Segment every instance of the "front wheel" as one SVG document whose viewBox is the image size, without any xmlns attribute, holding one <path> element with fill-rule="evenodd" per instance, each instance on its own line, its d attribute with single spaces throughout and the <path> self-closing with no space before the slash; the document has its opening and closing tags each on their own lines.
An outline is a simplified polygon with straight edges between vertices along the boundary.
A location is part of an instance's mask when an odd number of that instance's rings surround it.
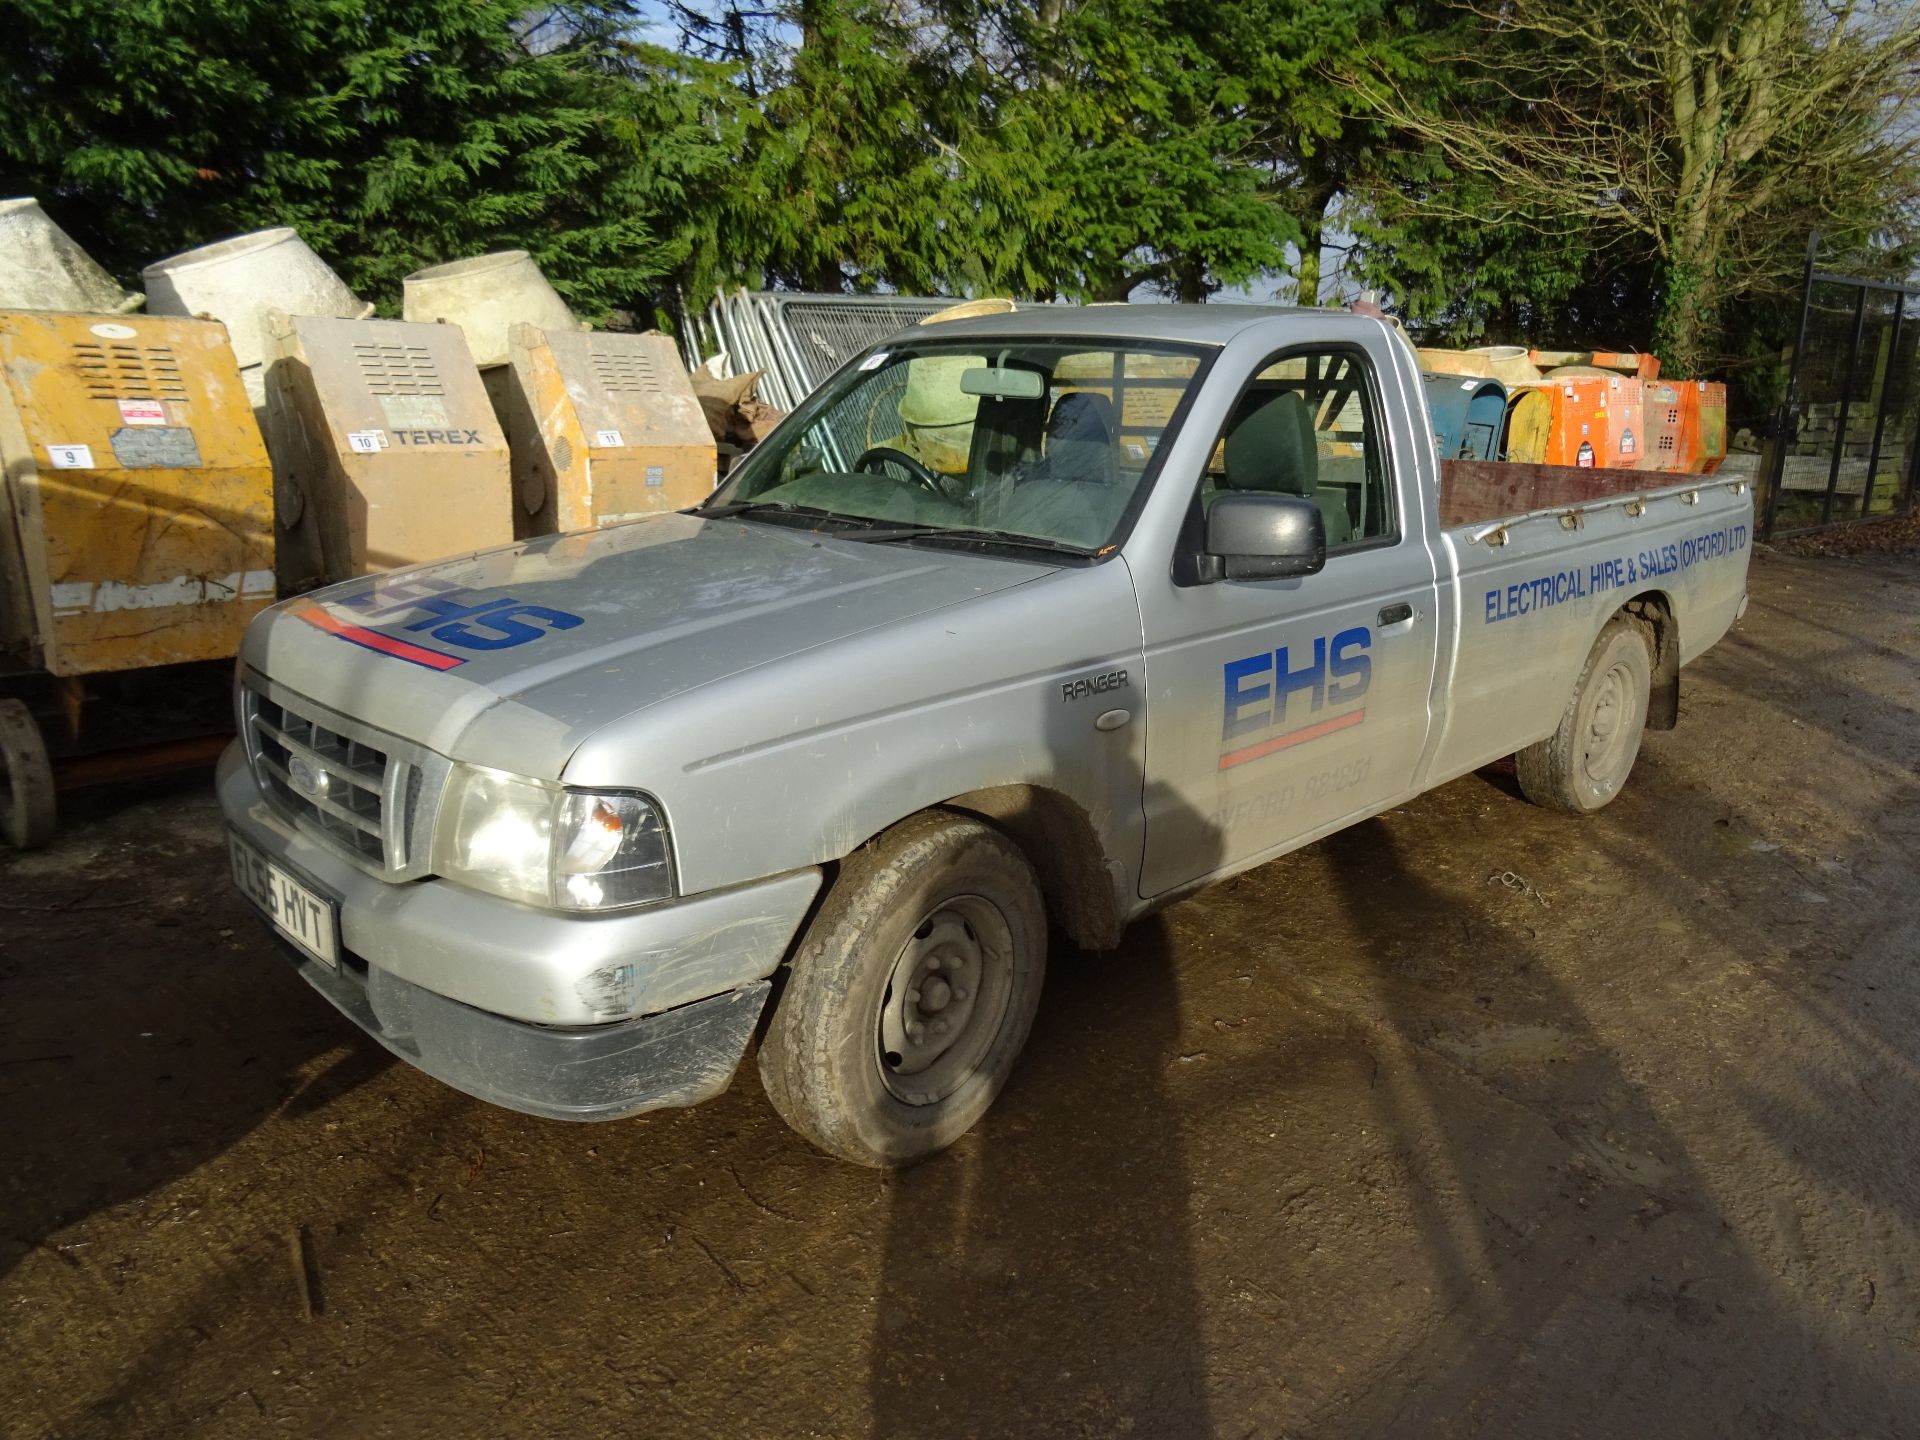
<svg viewBox="0 0 1920 1440">
<path fill-rule="evenodd" d="M 1578 814 L 1592 813 L 1609 803 L 1619 793 L 1635 763 L 1647 719 L 1651 681 L 1652 649 L 1647 627 L 1627 615 L 1615 615 L 1600 632 L 1555 734 L 1516 753 L 1516 777 L 1525 796 L 1538 806 Z"/>
<path fill-rule="evenodd" d="M 951 1145 L 982 1116 L 1004 1085 L 1032 1027 L 1044 976 L 1047 924 L 1032 868 L 1014 843 L 978 819 L 930 811 L 901 823 L 850 856 L 796 953 L 788 981 L 758 1059 L 763 1084 L 776 1110 L 796 1131 L 826 1152 L 863 1165 L 897 1168 Z"/>
</svg>

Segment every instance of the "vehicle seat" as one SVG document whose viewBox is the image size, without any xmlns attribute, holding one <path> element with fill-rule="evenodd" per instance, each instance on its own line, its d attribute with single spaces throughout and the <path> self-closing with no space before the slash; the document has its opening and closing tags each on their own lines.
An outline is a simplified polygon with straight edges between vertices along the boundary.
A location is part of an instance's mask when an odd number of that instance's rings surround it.
<svg viewBox="0 0 1920 1440">
<path fill-rule="evenodd" d="M 1304 398 L 1296 392 L 1283 392 L 1265 400 L 1235 423 L 1224 442 L 1225 480 L 1229 490 L 1287 494 L 1313 499 L 1322 511 L 1327 544 L 1331 547 L 1351 540 L 1352 524 L 1342 495 L 1321 492 L 1318 483 L 1319 458 L 1311 414 Z"/>
<path fill-rule="evenodd" d="M 1033 478 L 1048 480 L 1113 485 L 1117 479 L 1112 401 L 1102 394 L 1075 391 L 1061 397 L 1055 404 L 1046 425 L 1043 465 Z"/>
</svg>

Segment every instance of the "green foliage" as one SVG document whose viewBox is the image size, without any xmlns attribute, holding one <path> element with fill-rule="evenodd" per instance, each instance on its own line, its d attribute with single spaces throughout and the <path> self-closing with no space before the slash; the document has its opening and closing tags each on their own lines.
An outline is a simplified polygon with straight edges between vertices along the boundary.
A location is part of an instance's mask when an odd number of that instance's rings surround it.
<svg viewBox="0 0 1920 1440">
<path fill-rule="evenodd" d="M 357 288 L 393 308 L 402 276 L 423 265 L 499 247 L 525 246 L 579 311 L 596 318 L 615 304 L 648 303 L 691 258 L 699 228 L 688 224 L 726 171 L 725 118 L 734 94 L 713 69 L 658 50 L 617 44 L 622 14 L 599 9 L 576 15 L 570 44 L 532 55 L 518 39 L 519 6 L 494 0 L 2 0 L 0 29 L 20 39 L 0 54 L 0 191 L 34 194 L 79 241 L 128 280 L 147 261 L 230 233 L 291 224 Z"/>
<path fill-rule="evenodd" d="M 745 143 L 749 161 L 736 181 L 738 261 L 773 283 L 811 289 L 867 288 L 880 283 L 911 291 L 939 290 L 956 267 L 965 237 L 949 220 L 957 161 L 943 133 L 943 91 L 933 66 L 915 53 L 892 5 L 845 0 L 841 4 L 797 6 L 793 17 L 803 41 L 786 60 L 781 80 L 747 114 Z"/>
<path fill-rule="evenodd" d="M 403 275 L 426 264 L 509 246 L 530 249 L 575 308 L 596 320 L 616 306 L 660 316 L 733 283 L 1111 300 L 1295 287 L 1305 302 L 1376 288 L 1428 339 L 1663 346 L 1670 355 L 1768 356 L 1805 232 L 1816 223 L 1843 253 L 1909 263 L 1920 182 L 1884 124 L 1888 67 L 1849 87 L 1878 50 L 1792 0 L 1623 0 L 1603 16 L 1535 0 L 1504 0 L 1498 15 L 1460 0 L 679 0 L 648 0 L 680 27 L 679 51 L 639 43 L 640 0 L 567 0 L 530 12 L 517 0 L 0 0 L 0 194 L 31 194 L 125 280 L 152 259 L 244 230 L 290 223 L 361 292 L 393 310 Z"/>
<path fill-rule="evenodd" d="M 1009 6 L 997 14 L 1016 82 L 1003 81 L 986 95 L 988 120 L 963 146 L 983 230 L 1009 222 L 1025 243 L 1018 263 L 981 264 L 978 281 L 1089 299 L 1121 300 L 1143 285 L 1191 301 L 1284 265 L 1286 246 L 1301 236 L 1297 222 L 1265 193 L 1257 146 L 1259 125 L 1247 87 L 1227 62 L 1204 6 L 1174 7 L 1148 0 L 1092 0 L 1078 8 Z M 975 66 L 985 71 L 990 57 L 976 50 Z"/>
<path fill-rule="evenodd" d="M 1579 273 L 1566 298 L 1606 299 L 1596 271 L 1630 281 L 1636 326 L 1656 345 L 1669 373 L 1699 376 L 1729 358 L 1727 341 L 1748 307 L 1783 297 L 1798 283 L 1806 235 L 1817 228 L 1852 249 L 1871 236 L 1909 230 L 1920 191 L 1920 132 L 1913 124 L 1920 91 L 1920 15 L 1907 0 L 1867 0 L 1829 8 L 1795 0 L 1617 0 L 1603 11 L 1571 8 L 1554 0 L 1503 0 L 1496 13 L 1462 1 L 1467 23 L 1447 85 L 1432 93 L 1362 62 L 1347 71 L 1375 111 L 1445 156 L 1448 184 L 1401 196 L 1430 220 L 1497 230 L 1528 227 L 1558 240 Z"/>
</svg>

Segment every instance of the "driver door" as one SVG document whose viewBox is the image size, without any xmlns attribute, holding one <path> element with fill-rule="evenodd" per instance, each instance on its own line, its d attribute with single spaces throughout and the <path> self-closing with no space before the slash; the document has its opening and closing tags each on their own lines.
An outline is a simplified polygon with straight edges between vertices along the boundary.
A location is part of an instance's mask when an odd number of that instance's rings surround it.
<svg viewBox="0 0 1920 1440">
<path fill-rule="evenodd" d="M 1274 854 L 1389 802 L 1410 786 L 1427 736 L 1437 640 L 1435 581 L 1430 558 L 1402 521 L 1415 499 L 1392 463 L 1373 364 L 1358 346 L 1291 350 L 1271 358 L 1250 376 L 1196 491 L 1193 538 L 1203 535 L 1205 505 L 1217 493 L 1264 490 L 1312 499 L 1323 510 L 1330 540 L 1324 569 L 1305 578 L 1181 582 L 1178 562 L 1164 590 L 1143 598 L 1147 673 L 1154 699 L 1148 710 L 1147 835 L 1140 893 L 1150 898 L 1218 871 Z M 1270 449 L 1233 434 L 1238 425 L 1271 425 L 1277 407 L 1311 416 L 1313 444 Z"/>
</svg>

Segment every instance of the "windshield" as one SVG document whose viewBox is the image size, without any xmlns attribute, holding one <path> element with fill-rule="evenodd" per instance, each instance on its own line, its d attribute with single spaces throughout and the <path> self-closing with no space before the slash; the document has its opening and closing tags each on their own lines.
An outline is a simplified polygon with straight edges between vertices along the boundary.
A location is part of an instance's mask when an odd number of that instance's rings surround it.
<svg viewBox="0 0 1920 1440">
<path fill-rule="evenodd" d="M 841 519 L 890 538 L 931 539 L 951 530 L 1091 552 L 1110 544 L 1201 367 L 1201 351 L 1129 342 L 1126 348 L 1089 348 L 1089 341 L 1023 340 L 1005 343 L 919 341 L 876 351 L 807 400 L 793 419 L 754 451 L 702 509 L 795 510 L 815 524 Z"/>
</svg>

